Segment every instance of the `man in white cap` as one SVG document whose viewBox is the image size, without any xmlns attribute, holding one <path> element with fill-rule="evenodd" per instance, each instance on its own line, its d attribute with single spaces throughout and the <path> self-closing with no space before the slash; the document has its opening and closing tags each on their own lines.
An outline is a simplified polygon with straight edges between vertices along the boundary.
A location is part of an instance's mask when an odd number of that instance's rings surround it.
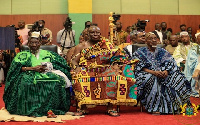
<svg viewBox="0 0 200 125">
<path fill-rule="evenodd" d="M 190 39 L 188 32 L 184 31 L 180 33 L 181 43 L 182 41 L 182 43 L 178 45 L 173 54 L 173 56 L 175 60 L 177 63 L 177 64 L 181 69 L 181 71 L 184 71 L 185 64 L 187 57 L 188 52 L 191 47 L 197 44 L 191 42 Z"/>
<path fill-rule="evenodd" d="M 42 44 L 41 37 L 39 32 L 32 32 L 29 38 L 27 44 L 30 50 L 28 51 L 23 51 L 18 53 L 13 60 L 9 70 L 7 74 L 7 79 L 5 85 L 4 93 L 3 97 L 6 109 L 10 114 L 14 114 L 26 116 L 30 116 L 39 117 L 47 115 L 48 118 L 54 118 L 58 115 L 63 115 L 69 110 L 70 106 L 70 89 L 71 83 L 69 79 L 71 78 L 70 72 L 70 68 L 67 64 L 64 58 L 63 58 L 56 53 L 46 50 L 40 49 L 40 45 Z"/>
<path fill-rule="evenodd" d="M 187 80 L 191 82 L 191 88 L 192 88 L 191 92 L 191 96 L 195 97 L 199 97 L 199 93 L 197 88 L 195 88 L 196 81 L 192 78 L 193 75 L 195 70 L 197 67 L 197 66 L 200 62 L 200 33 L 196 33 L 198 34 L 195 34 L 196 40 L 198 45 L 194 46 L 189 50 L 186 63 L 184 73 L 187 79 Z"/>
</svg>

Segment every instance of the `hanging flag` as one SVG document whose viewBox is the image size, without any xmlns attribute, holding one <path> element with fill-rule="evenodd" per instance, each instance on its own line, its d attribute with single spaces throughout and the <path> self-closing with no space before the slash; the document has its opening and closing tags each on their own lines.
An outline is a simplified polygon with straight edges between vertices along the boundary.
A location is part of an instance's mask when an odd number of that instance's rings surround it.
<svg viewBox="0 0 200 125">
<path fill-rule="evenodd" d="M 0 50 L 15 50 L 15 28 L 13 27 L 0 27 Z"/>
</svg>

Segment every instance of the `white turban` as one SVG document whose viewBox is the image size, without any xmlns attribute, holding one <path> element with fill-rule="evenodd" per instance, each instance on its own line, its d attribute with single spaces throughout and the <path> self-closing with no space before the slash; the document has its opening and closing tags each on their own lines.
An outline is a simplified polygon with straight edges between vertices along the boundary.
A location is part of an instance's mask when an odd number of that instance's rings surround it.
<svg viewBox="0 0 200 125">
<path fill-rule="evenodd" d="M 31 35 L 31 37 L 35 38 L 39 38 L 40 34 L 40 32 L 32 32 Z"/>
<path fill-rule="evenodd" d="M 199 33 L 196 33 L 195 35 L 196 39 L 200 34 L 200 31 Z"/>
<path fill-rule="evenodd" d="M 180 33 L 180 37 L 183 35 L 188 35 L 188 32 L 184 31 L 183 31 L 181 32 Z"/>
</svg>

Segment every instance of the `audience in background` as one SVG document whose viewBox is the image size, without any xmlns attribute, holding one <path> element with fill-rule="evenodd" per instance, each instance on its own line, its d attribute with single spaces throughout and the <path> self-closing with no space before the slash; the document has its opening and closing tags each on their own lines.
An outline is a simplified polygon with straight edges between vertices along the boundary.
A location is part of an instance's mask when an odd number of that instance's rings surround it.
<svg viewBox="0 0 200 125">
<path fill-rule="evenodd" d="M 145 32 L 143 31 L 138 31 L 135 33 L 136 39 L 137 44 L 145 44 Z"/>
<path fill-rule="evenodd" d="M 186 25 L 185 24 L 181 24 L 180 27 L 180 32 L 176 33 L 176 35 L 180 35 L 181 32 L 186 31 Z"/>
<path fill-rule="evenodd" d="M 170 42 L 170 44 L 166 46 L 166 49 L 172 56 L 175 50 L 178 45 L 178 39 L 177 35 L 171 35 L 169 40 Z"/>
<path fill-rule="evenodd" d="M 128 34 L 128 33 L 122 30 L 122 23 L 120 22 L 116 22 L 116 31 L 114 32 L 114 36 L 117 40 L 117 43 L 115 43 L 116 45 L 117 46 L 123 43 L 126 43 L 127 38 Z"/>
<path fill-rule="evenodd" d="M 172 33 L 173 32 L 168 31 L 167 28 L 167 23 L 166 22 L 162 22 L 161 25 L 161 32 L 167 36 L 167 40 L 169 40 Z"/>
<path fill-rule="evenodd" d="M 163 44 L 165 44 L 165 46 L 169 45 L 170 44 L 169 41 L 170 37 L 172 33 L 171 32 L 167 30 L 167 23 L 166 22 L 162 22 L 161 25 L 161 32 L 165 35 L 163 36 L 167 36 L 167 39 L 163 40 Z"/>
<path fill-rule="evenodd" d="M 133 30 L 130 34 L 130 43 L 132 44 L 136 44 L 137 43 L 136 39 L 136 35 L 137 31 L 135 30 Z"/>
<path fill-rule="evenodd" d="M 161 24 L 160 23 L 156 23 L 155 25 L 155 29 L 156 30 L 152 31 L 157 37 L 158 41 L 156 41 L 160 44 L 163 44 L 165 39 L 167 39 L 167 35 L 165 33 L 161 32 Z"/>
<path fill-rule="evenodd" d="M 133 49 L 133 44 L 140 44 L 145 44 L 146 40 L 145 39 L 145 34 L 147 34 L 143 31 L 137 31 L 135 30 L 131 32 L 131 37 L 132 37 L 134 42 L 132 42 L 132 44 L 128 45 L 127 46 L 123 48 L 126 53 L 127 55 L 128 53 L 129 58 L 132 58 L 133 52 L 134 54 Z"/>
<path fill-rule="evenodd" d="M 191 43 L 192 42 L 194 42 L 192 34 L 192 29 L 193 28 L 189 27 L 188 26 L 187 31 L 189 35 Z"/>
<path fill-rule="evenodd" d="M 130 26 L 129 25 L 126 29 L 126 31 L 128 34 L 126 42 L 129 43 L 131 42 L 130 37 L 130 32 L 132 32 L 132 27 Z"/>
<path fill-rule="evenodd" d="M 43 20 L 39 20 L 38 23 L 39 27 L 38 28 L 42 36 L 42 45 L 50 45 L 52 41 L 53 37 L 52 39 L 52 33 L 50 29 L 49 31 L 49 29 L 45 27 L 45 21 Z"/>
<path fill-rule="evenodd" d="M 173 32 L 172 28 L 168 28 L 167 31 L 171 32 L 172 35 L 173 33 Z"/>
<path fill-rule="evenodd" d="M 196 33 L 199 33 L 200 31 L 200 26 L 199 24 L 199 28 Z"/>
<path fill-rule="evenodd" d="M 75 46 L 75 32 L 76 31 L 72 30 L 72 23 L 70 18 L 68 17 L 64 23 L 64 25 L 63 23 L 64 29 L 60 30 L 57 34 L 57 43 L 61 46 L 60 49 L 61 47 L 61 52 L 65 55 L 66 55 L 68 50 L 73 47 Z"/>
<path fill-rule="evenodd" d="M 86 21 L 85 24 L 85 29 L 90 27 L 92 24 L 92 22 L 90 21 Z"/>
<path fill-rule="evenodd" d="M 194 46 L 189 50 L 186 62 L 184 73 L 186 77 L 188 80 L 189 81 L 191 82 L 191 88 L 192 88 L 191 92 L 191 96 L 195 97 L 199 97 L 199 95 L 198 88 L 196 91 L 195 86 L 196 82 L 192 77 L 195 70 L 197 66 L 200 62 L 200 57 L 199 59 L 200 53 L 200 33 L 196 33 L 198 34 L 195 34 L 196 40 L 198 45 Z"/>
<path fill-rule="evenodd" d="M 22 45 L 26 45 L 28 41 L 28 33 L 30 30 L 31 29 L 26 29 L 25 26 L 25 21 L 21 20 L 18 22 L 18 24 L 19 30 L 17 30 L 17 34 L 21 36 L 23 41 L 22 40 Z"/>
<path fill-rule="evenodd" d="M 187 57 L 189 49 L 195 45 L 194 43 L 190 42 L 190 38 L 188 32 L 184 31 L 182 32 L 180 32 L 180 38 L 182 43 L 178 45 L 173 54 L 173 56 L 177 63 L 177 65 L 181 67 L 181 71 L 184 71 L 185 64 Z"/>
</svg>

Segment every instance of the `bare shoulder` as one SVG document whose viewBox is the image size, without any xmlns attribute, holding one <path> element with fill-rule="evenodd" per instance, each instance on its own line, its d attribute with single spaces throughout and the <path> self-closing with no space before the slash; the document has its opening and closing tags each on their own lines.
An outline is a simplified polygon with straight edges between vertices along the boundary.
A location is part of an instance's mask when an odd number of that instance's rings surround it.
<svg viewBox="0 0 200 125">
<path fill-rule="evenodd" d="M 84 49 L 86 48 L 86 43 L 84 42 L 85 43 L 81 43 L 76 46 L 74 52 L 74 54 L 76 54 L 80 52 Z"/>
<path fill-rule="evenodd" d="M 81 50 L 87 48 L 88 44 L 87 46 L 87 42 L 85 42 L 78 44 L 76 47 L 76 48 Z"/>
<path fill-rule="evenodd" d="M 67 53 L 67 56 L 69 53 L 69 55 L 73 53 L 74 53 L 75 47 L 77 46 L 70 48 Z"/>
</svg>

